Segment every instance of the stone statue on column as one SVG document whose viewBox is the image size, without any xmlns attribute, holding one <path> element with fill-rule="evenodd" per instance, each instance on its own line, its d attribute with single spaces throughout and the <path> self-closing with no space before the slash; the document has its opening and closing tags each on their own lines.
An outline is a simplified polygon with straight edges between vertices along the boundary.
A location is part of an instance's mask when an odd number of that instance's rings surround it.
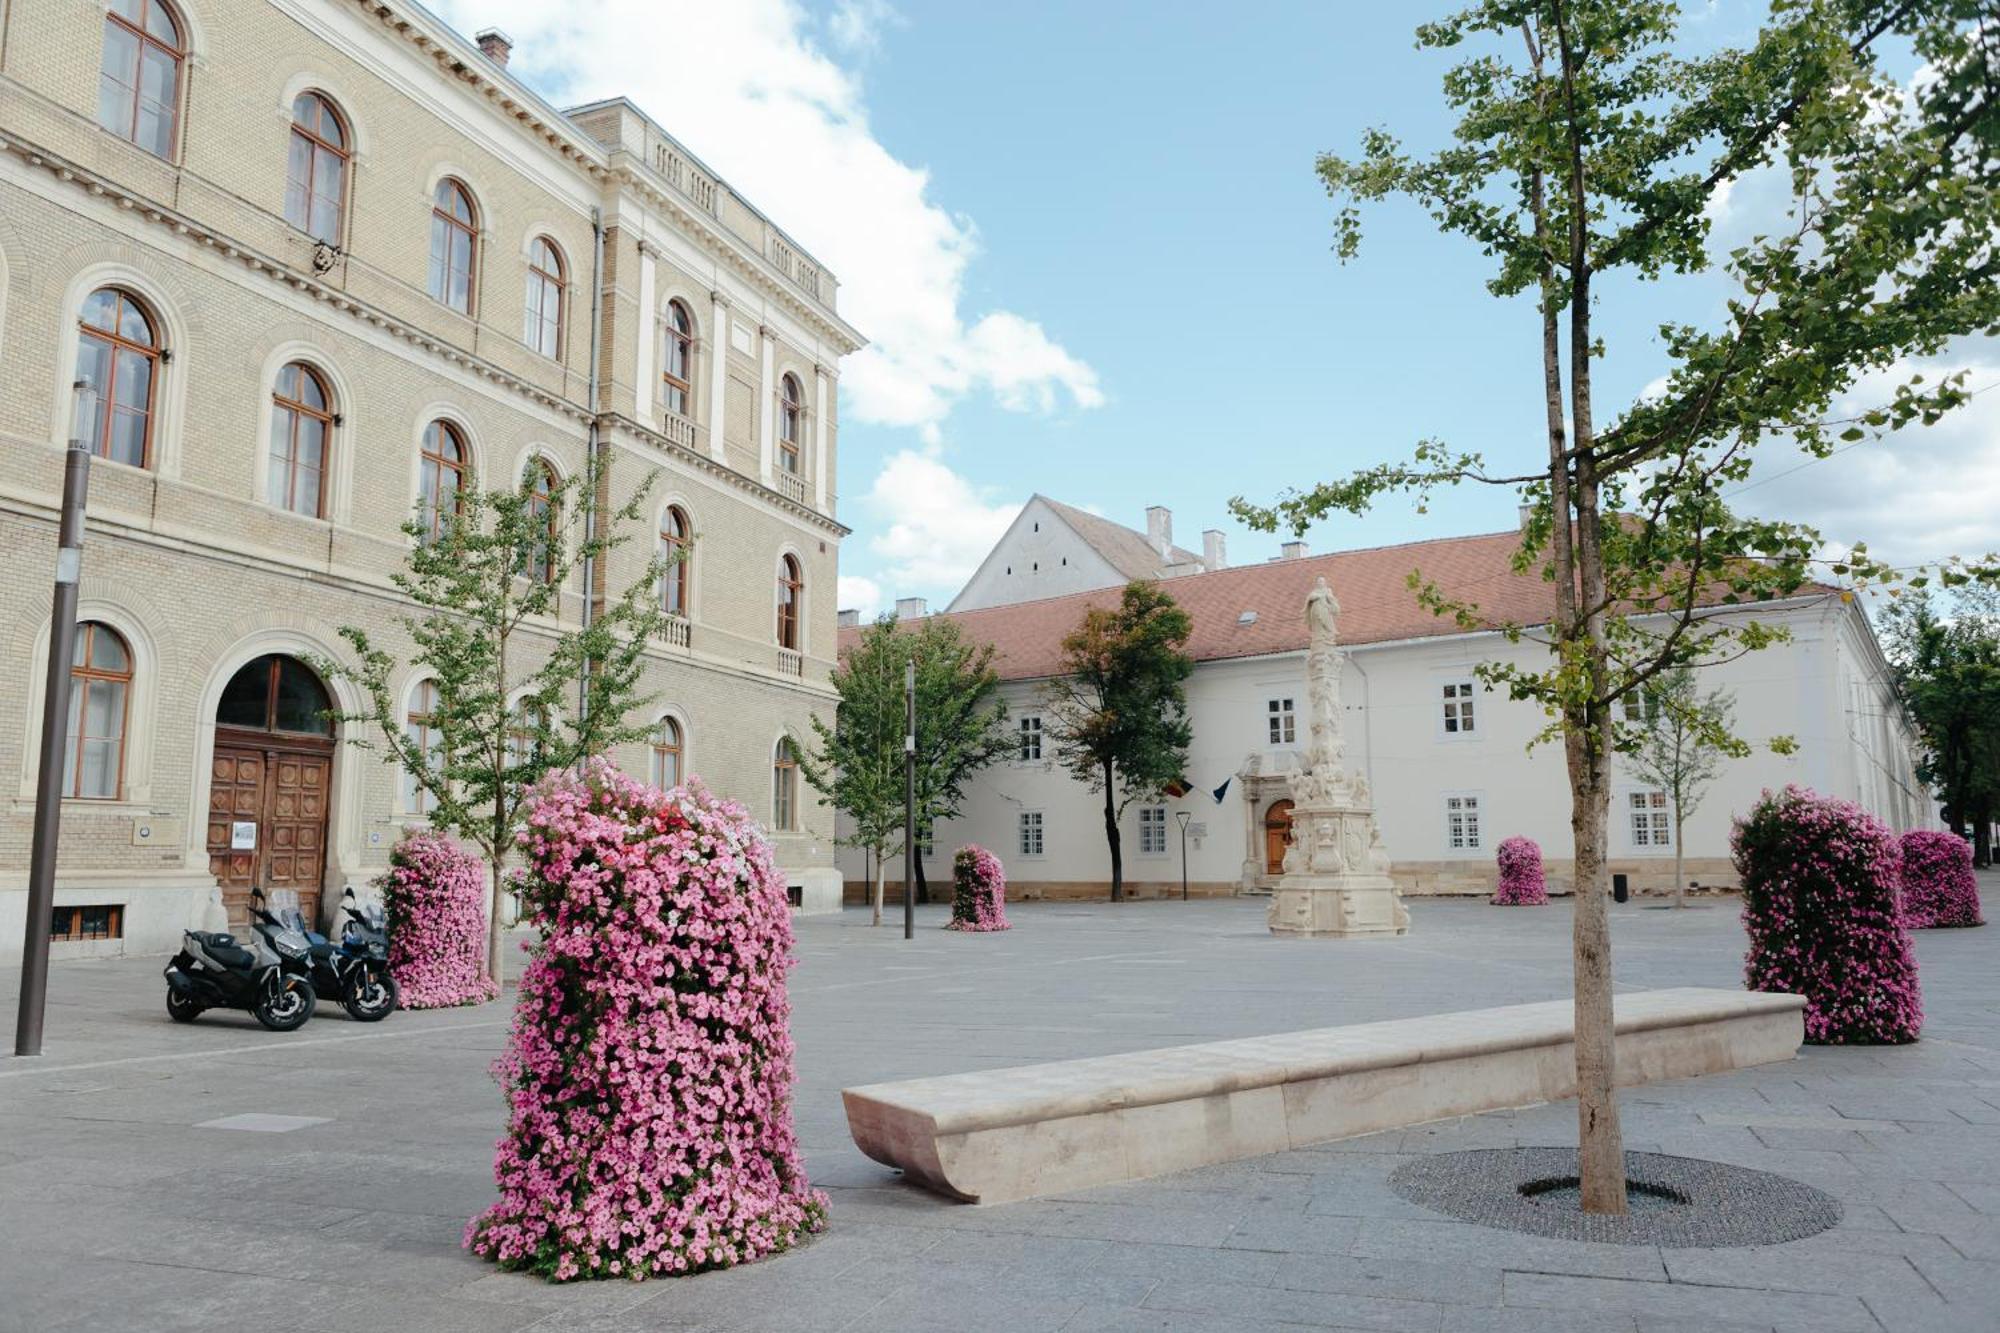
<svg viewBox="0 0 2000 1333">
<path fill-rule="evenodd" d="M 1405 934 L 1410 920 L 1389 873 L 1389 861 L 1372 811 L 1372 796 L 1365 778 L 1346 772 L 1340 682 L 1345 658 L 1338 645 L 1339 602 L 1322 577 L 1306 600 L 1305 618 L 1309 633 L 1307 660 L 1308 749 L 1302 769 L 1291 777 L 1293 840 L 1267 913 L 1268 927 L 1276 934 L 1330 937 Z"/>
</svg>

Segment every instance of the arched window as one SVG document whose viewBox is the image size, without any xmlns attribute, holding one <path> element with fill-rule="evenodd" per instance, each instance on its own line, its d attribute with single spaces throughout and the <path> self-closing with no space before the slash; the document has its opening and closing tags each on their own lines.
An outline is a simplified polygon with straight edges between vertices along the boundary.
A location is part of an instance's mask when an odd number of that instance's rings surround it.
<svg viewBox="0 0 2000 1333">
<path fill-rule="evenodd" d="M 93 292 L 85 302 L 80 319 L 80 338 L 76 378 L 84 383 L 83 421 L 78 423 L 78 433 L 97 456 L 140 468 L 150 465 L 155 385 L 162 349 L 154 321 L 136 298 L 118 288 L 103 288 Z"/>
<path fill-rule="evenodd" d="M 777 638 L 780 647 L 795 651 L 799 650 L 800 613 L 803 595 L 803 581 L 799 563 L 795 557 L 788 554 L 781 558 L 778 581 Z"/>
<path fill-rule="evenodd" d="M 685 618 L 689 615 L 693 534 L 691 525 L 685 512 L 677 505 L 668 508 L 663 519 L 660 534 L 660 557 L 669 563 L 662 578 L 662 610 L 670 616 Z"/>
<path fill-rule="evenodd" d="M 524 340 L 530 349 L 552 359 L 560 357 L 566 290 L 566 269 L 561 253 L 551 241 L 538 236 L 531 247 L 526 291 L 524 321 Z"/>
<path fill-rule="evenodd" d="M 412 692 L 406 718 L 406 734 L 413 749 L 425 756 L 430 769 L 434 774 L 442 768 L 444 757 L 441 731 L 438 724 L 439 694 L 436 681 L 427 679 L 419 683 Z M 403 773 L 404 810 L 427 815 L 437 807 L 436 794 L 421 787 L 406 768 Z"/>
<path fill-rule="evenodd" d="M 680 785 L 683 775 L 682 767 L 684 746 L 681 727 L 673 717 L 662 717 L 651 739 L 651 780 L 653 785 L 662 790 L 669 790 Z"/>
<path fill-rule="evenodd" d="M 664 354 L 662 376 L 662 401 L 667 410 L 683 416 L 691 415 L 693 338 L 693 320 L 686 307 L 677 299 L 669 303 L 664 326 Z"/>
<path fill-rule="evenodd" d="M 517 702 L 512 708 L 505 750 L 507 761 L 510 767 L 520 767 L 538 759 L 549 731 L 549 721 L 546 711 L 530 700 L 524 699 Z"/>
<path fill-rule="evenodd" d="M 460 493 L 465 483 L 468 461 L 467 449 L 458 428 L 449 422 L 438 420 L 426 427 L 422 443 L 420 487 L 421 521 L 428 537 L 434 539 L 443 533 L 446 522 L 460 512 L 462 505 Z"/>
<path fill-rule="evenodd" d="M 177 114 L 186 49 L 180 26 L 172 12 L 158 0 L 111 0 L 105 21 L 98 100 L 98 115 L 101 126 L 160 158 L 172 160 L 177 134 Z"/>
<path fill-rule="evenodd" d="M 290 363 L 280 371 L 274 391 L 267 498 L 270 504 L 307 516 L 323 517 L 333 410 L 330 394 L 317 372 L 301 363 Z"/>
<path fill-rule="evenodd" d="M 536 543 L 527 554 L 524 574 L 534 582 L 549 583 L 556 577 L 555 558 L 559 542 L 559 513 L 555 498 L 559 484 L 553 467 L 543 459 L 529 462 L 521 483 L 527 498 L 528 516 L 534 528 Z"/>
<path fill-rule="evenodd" d="M 802 473 L 803 434 L 805 410 L 801 385 L 796 377 L 788 373 L 782 379 L 778 438 L 780 464 L 786 472 L 796 476 Z"/>
<path fill-rule="evenodd" d="M 330 102 L 318 93 L 304 92 L 295 100 L 290 141 L 285 215 L 290 224 L 318 240 L 337 246 L 340 239 L 350 149 L 344 123 Z"/>
<path fill-rule="evenodd" d="M 797 757 L 790 737 L 779 740 L 774 754 L 773 769 L 773 830 L 781 832 L 795 831 L 797 827 Z"/>
<path fill-rule="evenodd" d="M 131 654 L 122 638 L 109 627 L 96 621 L 77 625 L 72 662 L 71 692 L 67 726 L 63 793 L 66 797 L 115 800 L 121 795 L 130 689 L 133 677 Z"/>
<path fill-rule="evenodd" d="M 335 722 L 329 714 L 333 704 L 322 682 L 305 662 L 287 655 L 269 654 L 254 659 L 238 670 L 225 687 L 217 708 L 215 723 L 222 727 L 332 738 Z"/>
<path fill-rule="evenodd" d="M 477 216 L 469 190 L 454 178 L 441 179 L 435 192 L 430 244 L 429 289 L 432 298 L 466 315 L 472 313 L 478 231 Z"/>
</svg>

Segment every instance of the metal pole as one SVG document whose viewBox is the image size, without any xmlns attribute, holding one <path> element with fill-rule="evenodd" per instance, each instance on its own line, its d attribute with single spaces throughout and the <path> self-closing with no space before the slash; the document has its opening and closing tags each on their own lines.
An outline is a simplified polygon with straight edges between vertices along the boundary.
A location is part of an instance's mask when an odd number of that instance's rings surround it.
<svg viewBox="0 0 2000 1333">
<path fill-rule="evenodd" d="M 1180 831 L 1183 877 L 1183 902 L 1188 901 L 1187 833 L 1191 816 L 1187 811 L 1176 811 L 1176 818 Z"/>
<path fill-rule="evenodd" d="M 913 939 L 915 860 L 917 853 L 915 818 L 916 725 L 914 659 L 906 661 L 905 681 L 906 703 L 906 731 L 904 741 L 905 767 L 905 828 L 904 915 L 905 939 Z"/>
<path fill-rule="evenodd" d="M 43 710 L 42 728 L 23 945 L 23 965 L 17 1017 L 15 1056 L 39 1056 L 42 1052 L 55 871 L 59 832 L 82 542 L 90 456 L 81 436 L 82 381 L 73 387 L 73 433 L 66 455 Z"/>
</svg>

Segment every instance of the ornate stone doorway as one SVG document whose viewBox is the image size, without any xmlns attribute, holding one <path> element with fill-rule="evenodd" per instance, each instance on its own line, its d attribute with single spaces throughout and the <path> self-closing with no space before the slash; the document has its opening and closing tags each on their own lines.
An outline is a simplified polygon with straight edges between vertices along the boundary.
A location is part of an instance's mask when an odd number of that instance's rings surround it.
<svg viewBox="0 0 2000 1333">
<path fill-rule="evenodd" d="M 1281 799 L 1271 804 L 1265 813 L 1263 823 L 1265 838 L 1265 873 L 1270 876 L 1283 875 L 1285 853 L 1293 841 L 1292 812 L 1294 803 L 1288 799 Z"/>
</svg>

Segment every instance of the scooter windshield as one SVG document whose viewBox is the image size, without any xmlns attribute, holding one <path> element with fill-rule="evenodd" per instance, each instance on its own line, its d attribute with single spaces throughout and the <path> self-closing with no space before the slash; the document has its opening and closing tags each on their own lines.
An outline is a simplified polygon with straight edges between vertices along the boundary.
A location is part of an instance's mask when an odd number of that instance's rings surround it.
<svg viewBox="0 0 2000 1333">
<path fill-rule="evenodd" d="M 304 932 L 308 927 L 303 915 L 301 900 L 296 890 L 286 889 L 274 889 L 267 892 L 266 906 L 271 915 L 286 926 Z"/>
</svg>

